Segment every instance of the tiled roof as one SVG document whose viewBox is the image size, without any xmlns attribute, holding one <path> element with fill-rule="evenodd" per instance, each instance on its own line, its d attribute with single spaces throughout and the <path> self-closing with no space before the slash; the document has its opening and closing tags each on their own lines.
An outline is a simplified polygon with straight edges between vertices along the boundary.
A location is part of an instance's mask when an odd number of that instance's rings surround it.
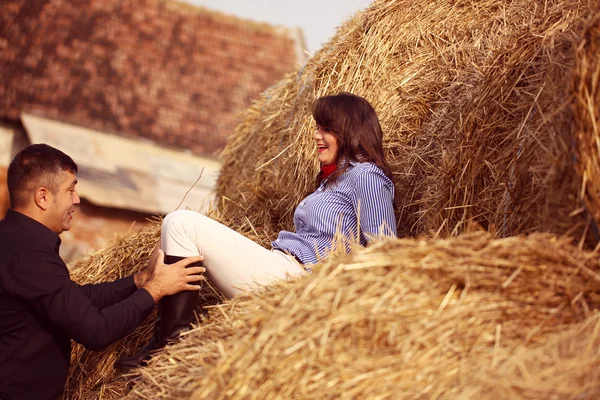
<svg viewBox="0 0 600 400">
<path fill-rule="evenodd" d="M 123 136 L 147 138 L 155 142 L 189 149 L 198 154 L 214 154 L 223 147 L 226 139 L 238 123 L 239 113 L 250 105 L 252 99 L 298 65 L 298 39 L 292 30 L 255 23 L 166 0 L 3 0 L 0 15 L 0 118 L 15 120 L 24 111 Z"/>
</svg>

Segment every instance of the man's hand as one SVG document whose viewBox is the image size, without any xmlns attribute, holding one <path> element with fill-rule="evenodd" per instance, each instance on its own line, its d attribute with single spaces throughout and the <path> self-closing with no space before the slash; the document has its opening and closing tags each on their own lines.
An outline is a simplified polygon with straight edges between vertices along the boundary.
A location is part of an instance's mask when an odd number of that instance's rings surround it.
<svg viewBox="0 0 600 400">
<path fill-rule="evenodd" d="M 195 262 L 203 261 L 204 256 L 195 256 L 189 257 L 172 264 L 164 264 L 164 254 L 162 250 L 158 249 L 158 257 L 153 269 L 153 275 L 143 286 L 151 295 L 157 303 L 164 296 L 175 294 L 185 290 L 200 290 L 200 285 L 189 284 L 192 282 L 197 282 L 204 279 L 203 273 L 207 270 L 203 267 L 192 267 L 186 268 L 186 266 Z"/>
</svg>

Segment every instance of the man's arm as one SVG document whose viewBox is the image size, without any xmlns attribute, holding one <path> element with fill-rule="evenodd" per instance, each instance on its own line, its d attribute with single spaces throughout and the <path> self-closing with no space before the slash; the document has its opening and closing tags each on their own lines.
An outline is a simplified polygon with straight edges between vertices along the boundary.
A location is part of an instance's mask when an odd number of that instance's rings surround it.
<svg viewBox="0 0 600 400">
<path fill-rule="evenodd" d="M 90 300 L 93 305 L 98 308 L 101 309 L 108 307 L 131 296 L 138 288 L 132 275 L 124 278 L 118 279 L 112 282 L 105 282 L 94 284 L 88 284 L 80 286 L 82 291 Z"/>
<path fill-rule="evenodd" d="M 198 279 L 187 275 L 202 273 L 202 268 L 174 269 L 162 275 L 153 277 L 144 288 L 136 291 L 126 299 L 103 309 L 96 307 L 82 289 L 70 279 L 67 268 L 59 257 L 49 249 L 33 251 L 16 260 L 20 266 L 12 277 L 11 288 L 14 294 L 23 298 L 44 318 L 48 320 L 53 326 L 65 332 L 75 340 L 91 350 L 99 350 L 131 333 L 151 312 L 155 304 L 162 296 L 174 293 L 187 287 L 195 287 L 186 283 Z"/>
</svg>

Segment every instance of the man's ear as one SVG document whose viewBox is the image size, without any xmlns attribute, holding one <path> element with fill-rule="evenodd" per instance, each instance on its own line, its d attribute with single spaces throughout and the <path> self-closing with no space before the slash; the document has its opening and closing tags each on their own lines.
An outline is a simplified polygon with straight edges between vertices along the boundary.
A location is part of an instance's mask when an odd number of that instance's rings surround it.
<svg viewBox="0 0 600 400">
<path fill-rule="evenodd" d="M 49 205 L 49 204 L 52 200 L 52 193 L 48 189 L 44 187 L 41 187 L 36 190 L 34 200 L 37 206 L 44 211 L 48 209 Z"/>
</svg>

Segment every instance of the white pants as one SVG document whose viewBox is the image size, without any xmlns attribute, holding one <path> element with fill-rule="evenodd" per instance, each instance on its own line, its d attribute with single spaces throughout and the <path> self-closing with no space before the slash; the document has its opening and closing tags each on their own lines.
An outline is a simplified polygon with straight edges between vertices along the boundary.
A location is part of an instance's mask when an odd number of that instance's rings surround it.
<svg viewBox="0 0 600 400">
<path fill-rule="evenodd" d="M 167 215 L 163 221 L 161 233 L 161 247 L 166 255 L 186 257 L 203 254 L 207 277 L 226 297 L 231 298 L 240 292 L 246 290 L 252 290 L 279 280 L 302 275 L 306 273 L 302 266 L 298 263 L 294 257 L 279 251 L 268 250 L 249 239 L 225 226 L 197 212 L 186 210 L 177 210 Z"/>
</svg>

